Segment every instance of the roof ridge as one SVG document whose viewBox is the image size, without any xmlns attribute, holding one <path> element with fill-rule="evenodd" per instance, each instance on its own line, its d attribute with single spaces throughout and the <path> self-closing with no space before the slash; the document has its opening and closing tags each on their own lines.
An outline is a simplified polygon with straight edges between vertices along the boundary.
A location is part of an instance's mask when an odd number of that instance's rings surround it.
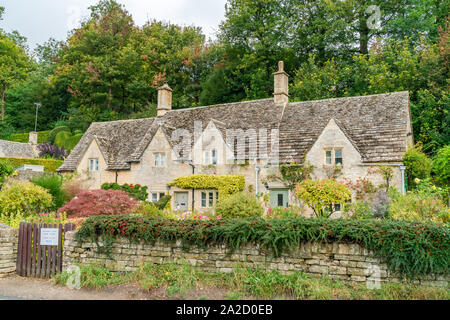
<svg viewBox="0 0 450 320">
<path fill-rule="evenodd" d="M 408 93 L 409 96 L 409 91 L 407 90 L 403 90 L 405 91 L 400 91 L 383 93 L 367 95 L 351 96 L 337 97 L 322 99 L 311 100 L 303 101 L 289 102 L 288 105 L 301 104 L 303 104 L 313 102 L 320 102 L 337 100 L 346 99 L 355 99 L 363 97 L 365 98 L 370 97 L 385 96 Z"/>
</svg>

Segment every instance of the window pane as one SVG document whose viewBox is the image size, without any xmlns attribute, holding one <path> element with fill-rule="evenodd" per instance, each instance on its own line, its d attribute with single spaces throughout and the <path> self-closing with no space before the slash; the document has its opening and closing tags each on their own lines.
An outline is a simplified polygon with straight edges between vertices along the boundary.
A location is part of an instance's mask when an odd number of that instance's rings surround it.
<svg viewBox="0 0 450 320">
<path fill-rule="evenodd" d="M 93 171 L 93 161 L 91 158 L 89 161 L 89 171 Z"/>
<path fill-rule="evenodd" d="M 201 194 L 201 207 L 206 207 L 206 194 L 207 193 L 203 192 Z"/>
<path fill-rule="evenodd" d="M 154 156 L 154 165 L 157 166 L 159 165 L 159 154 L 155 153 Z"/>
<path fill-rule="evenodd" d="M 163 193 L 159 193 L 159 199 L 160 199 L 166 194 Z"/>
<path fill-rule="evenodd" d="M 326 151 L 326 164 L 330 164 L 331 166 L 331 151 Z"/>
<path fill-rule="evenodd" d="M 98 159 L 95 159 L 95 171 L 98 171 Z"/>
<path fill-rule="evenodd" d="M 156 193 L 152 193 L 152 202 L 157 202 L 157 194 Z"/>
<path fill-rule="evenodd" d="M 283 206 L 283 194 L 278 194 L 277 197 L 277 206 Z"/>
<path fill-rule="evenodd" d="M 334 208 L 335 206 L 335 211 L 341 211 L 341 205 L 339 204 L 335 204 Z"/>
<path fill-rule="evenodd" d="M 213 200 L 214 194 L 213 192 L 209 192 L 209 199 L 208 206 L 211 207 L 213 206 Z"/>
<path fill-rule="evenodd" d="M 210 152 L 206 151 L 204 153 L 204 164 L 208 165 L 209 163 L 209 153 Z"/>
<path fill-rule="evenodd" d="M 165 166 L 165 155 L 163 152 L 161 155 L 161 166 Z"/>
<path fill-rule="evenodd" d="M 212 151 L 212 164 L 216 165 L 217 163 L 217 154 L 216 150 L 212 150 L 211 153 Z"/>
<path fill-rule="evenodd" d="M 343 161 L 342 156 L 342 150 L 335 150 L 335 164 L 340 165 L 342 165 Z"/>
</svg>

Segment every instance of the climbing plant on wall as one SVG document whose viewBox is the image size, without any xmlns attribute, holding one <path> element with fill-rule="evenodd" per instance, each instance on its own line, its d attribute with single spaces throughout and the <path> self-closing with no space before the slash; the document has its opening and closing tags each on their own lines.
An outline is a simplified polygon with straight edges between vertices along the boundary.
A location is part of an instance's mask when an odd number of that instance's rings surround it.
<svg viewBox="0 0 450 320">
<path fill-rule="evenodd" d="M 225 196 L 233 194 L 243 190 L 245 186 L 245 180 L 243 175 L 216 175 L 199 174 L 183 177 L 179 177 L 175 179 L 172 183 L 168 183 L 169 186 L 175 186 L 179 188 L 186 189 L 216 189 L 221 196 Z"/>
</svg>

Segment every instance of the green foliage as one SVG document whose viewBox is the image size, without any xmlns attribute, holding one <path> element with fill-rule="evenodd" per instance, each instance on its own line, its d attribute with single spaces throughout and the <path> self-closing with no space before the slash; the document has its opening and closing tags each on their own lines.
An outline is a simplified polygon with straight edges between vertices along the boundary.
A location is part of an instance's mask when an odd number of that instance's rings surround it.
<svg viewBox="0 0 450 320">
<path fill-rule="evenodd" d="M 9 219 L 13 219 L 18 216 L 24 218 L 37 215 L 51 208 L 52 204 L 52 196 L 47 190 L 30 182 L 13 182 L 4 186 L 0 192 L 0 216 L 3 221 L 8 221 Z"/>
<path fill-rule="evenodd" d="M 17 142 L 28 143 L 29 141 L 29 134 L 28 132 L 26 133 L 19 133 L 13 134 L 9 136 L 8 140 Z M 45 143 L 43 142 L 48 142 L 49 138 L 49 135 L 50 131 L 39 131 L 38 134 L 38 144 Z"/>
<path fill-rule="evenodd" d="M 72 150 L 77 144 L 82 137 L 83 135 L 82 133 L 74 134 L 68 131 L 58 131 L 55 137 L 55 143 L 58 147 L 62 147 L 67 150 Z"/>
<path fill-rule="evenodd" d="M 333 212 L 328 212 L 327 209 L 331 204 L 341 204 L 342 207 L 346 201 L 351 200 L 351 192 L 346 186 L 332 179 L 326 179 L 324 180 L 305 180 L 298 184 L 295 189 L 295 193 L 298 198 L 304 201 L 308 206 L 312 208 L 316 216 L 325 217 L 329 216 Z"/>
<path fill-rule="evenodd" d="M 247 192 L 239 192 L 228 197 L 220 198 L 218 202 L 215 207 L 215 214 L 222 217 L 229 218 L 238 218 L 260 216 L 263 214 L 263 209 L 260 203 L 255 196 Z"/>
<path fill-rule="evenodd" d="M 53 143 L 55 143 L 56 135 L 60 132 L 61 132 L 65 131 L 70 133 L 72 131 L 66 126 L 60 126 L 56 127 L 49 132 L 48 138 L 48 142 Z"/>
<path fill-rule="evenodd" d="M 101 185 L 101 189 L 108 190 L 110 189 L 115 190 L 121 190 L 127 193 L 132 197 L 138 200 L 144 201 L 147 200 L 148 194 L 147 189 L 149 188 L 146 186 L 142 186 L 139 184 L 133 185 L 132 183 L 131 185 L 127 184 L 120 185 L 116 183 L 105 183 Z"/>
<path fill-rule="evenodd" d="M 385 260 L 390 270 L 409 276 L 434 273 L 439 274 L 447 274 L 450 269 L 450 233 L 447 225 L 432 223 L 415 223 L 391 220 L 356 220 L 319 218 L 315 219 L 305 218 L 278 219 L 266 220 L 261 218 L 227 219 L 200 221 L 135 217 L 128 215 L 119 216 L 97 216 L 88 218 L 83 224 L 77 235 L 78 242 L 97 241 L 101 235 L 103 244 L 99 249 L 108 254 L 116 238 L 122 236 L 134 242 L 141 241 L 152 243 L 158 240 L 167 241 L 181 240 L 183 247 L 197 246 L 203 248 L 208 245 L 225 244 L 229 249 L 233 250 L 250 243 L 258 244 L 271 251 L 276 257 L 306 241 L 357 243 L 374 252 L 376 256 Z"/>
<path fill-rule="evenodd" d="M 286 182 L 290 190 L 294 189 L 295 185 L 303 181 L 303 180 L 310 179 L 311 174 L 314 170 L 314 166 L 313 166 L 308 163 L 302 165 L 292 164 L 282 164 L 280 167 L 280 172 L 282 177 L 282 181 Z"/>
<path fill-rule="evenodd" d="M 234 194 L 243 190 L 245 186 L 245 180 L 243 175 L 218 175 L 198 174 L 184 177 L 179 177 L 175 179 L 172 183 L 168 183 L 169 186 L 175 186 L 184 189 L 213 189 L 218 190 L 220 197 L 226 197 L 230 195 Z"/>
<path fill-rule="evenodd" d="M 47 190 L 52 196 L 53 201 L 53 205 L 50 209 L 54 212 L 64 205 L 66 199 L 66 195 L 63 189 L 62 190 L 63 178 L 58 175 L 42 175 L 33 179 L 32 182 L 36 185 L 40 186 Z"/>
<path fill-rule="evenodd" d="M 450 145 L 449 145 L 439 149 L 434 159 L 434 163 L 433 168 L 434 178 L 439 185 L 446 186 L 450 186 Z"/>
<path fill-rule="evenodd" d="M 15 171 L 16 166 L 10 161 L 7 159 L 0 159 L 0 186 L 4 182 L 6 177 L 11 176 Z"/>
<path fill-rule="evenodd" d="M 417 178 L 421 179 L 425 179 L 430 178 L 433 165 L 433 161 L 418 148 L 413 148 L 408 150 L 405 154 L 403 158 L 403 162 L 406 167 L 406 172 L 410 187 L 414 188 L 415 185 L 411 182 Z"/>
<path fill-rule="evenodd" d="M 163 210 L 167 208 L 168 204 L 170 204 L 171 196 L 169 195 L 165 195 L 159 199 L 155 204 L 155 205 L 158 209 Z"/>
<path fill-rule="evenodd" d="M 56 172 L 56 171 L 63 163 L 64 162 L 60 160 L 48 159 L 35 159 L 19 158 L 15 158 L 7 157 L 9 158 L 0 157 L 0 161 L 5 160 L 3 159 L 7 160 L 16 168 L 24 164 L 40 165 L 44 166 L 44 170 L 47 172 Z"/>
<path fill-rule="evenodd" d="M 294 206 L 290 206 L 287 208 L 281 207 L 269 208 L 267 214 L 263 217 L 266 219 L 282 219 L 300 217 L 303 215 L 303 209 L 300 207 Z"/>
</svg>

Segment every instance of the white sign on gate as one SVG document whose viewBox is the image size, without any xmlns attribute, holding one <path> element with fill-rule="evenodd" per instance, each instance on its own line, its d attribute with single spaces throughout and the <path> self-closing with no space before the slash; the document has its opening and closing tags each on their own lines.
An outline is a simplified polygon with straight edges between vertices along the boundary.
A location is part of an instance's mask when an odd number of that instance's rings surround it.
<svg viewBox="0 0 450 320">
<path fill-rule="evenodd" d="M 58 245 L 58 241 L 59 229 L 57 228 L 41 228 L 40 237 L 40 245 L 52 246 L 56 246 Z"/>
</svg>

